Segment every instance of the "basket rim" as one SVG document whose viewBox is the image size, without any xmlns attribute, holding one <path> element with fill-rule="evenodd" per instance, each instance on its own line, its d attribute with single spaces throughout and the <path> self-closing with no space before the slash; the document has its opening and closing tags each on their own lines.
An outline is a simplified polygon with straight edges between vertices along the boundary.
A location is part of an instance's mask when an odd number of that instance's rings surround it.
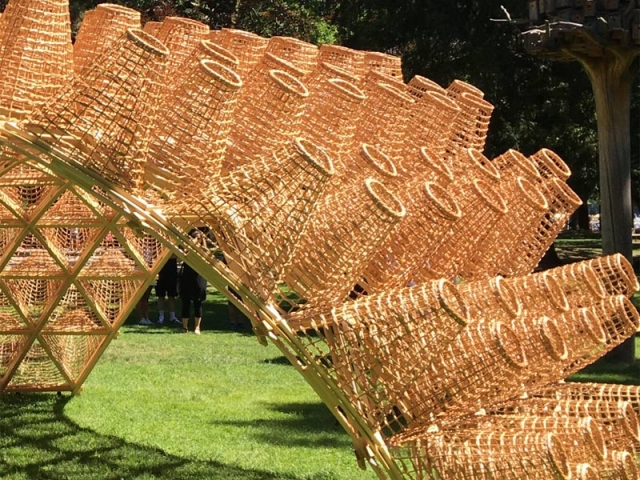
<svg viewBox="0 0 640 480">
<path fill-rule="evenodd" d="M 338 78 L 331 78 L 326 82 L 334 88 L 338 90 L 359 103 L 363 102 L 366 98 L 366 95 L 353 83 L 344 79 Z"/>
<path fill-rule="evenodd" d="M 554 468 L 563 480 L 571 480 L 571 470 L 566 452 L 560 441 L 556 435 L 550 432 L 547 436 L 547 448 Z"/>
<path fill-rule="evenodd" d="M 389 156 L 384 153 L 378 146 L 365 143 L 361 144 L 360 154 L 364 157 L 367 162 L 371 164 L 373 168 L 384 176 L 391 178 L 395 178 L 398 177 L 398 172 L 394 163 Z"/>
<path fill-rule="evenodd" d="M 476 168 L 482 173 L 487 176 L 488 179 L 494 182 L 500 181 L 501 175 L 499 171 L 493 164 L 484 154 L 475 148 L 471 147 L 472 148 L 466 148 L 465 150 L 468 156 L 471 160 L 475 168 Z"/>
<path fill-rule="evenodd" d="M 370 196 L 378 208 L 397 221 L 404 217 L 406 213 L 405 207 L 396 196 L 385 187 L 383 183 L 373 178 L 368 178 L 364 181 L 367 194 Z M 397 205 L 393 207 L 380 197 L 380 194 L 375 190 L 379 190 L 381 194 L 385 196 Z"/>
<path fill-rule="evenodd" d="M 427 198 L 434 204 L 436 209 L 441 216 L 447 220 L 452 221 L 460 220 L 462 212 L 455 198 L 443 187 L 434 182 L 426 181 L 423 185 Z"/>
<path fill-rule="evenodd" d="M 529 363 L 523 346 L 519 336 L 509 326 L 499 320 L 494 325 L 495 340 L 500 352 L 509 365 L 518 369 L 523 369 L 527 367 Z M 506 337 L 510 337 L 510 341 L 506 341 Z M 509 345 L 511 348 L 507 349 L 505 345 Z M 516 351 L 513 353 L 514 347 Z"/>
<path fill-rule="evenodd" d="M 309 92 L 306 86 L 298 79 L 294 76 L 282 70 L 271 69 L 268 74 L 271 79 L 282 89 L 290 94 L 295 95 L 301 98 L 305 98 L 309 96 Z"/>
<path fill-rule="evenodd" d="M 94 10 L 101 9 L 120 13 L 124 14 L 128 16 L 132 19 L 141 20 L 141 13 L 136 10 L 122 5 L 111 3 L 104 3 L 96 5 Z"/>
<path fill-rule="evenodd" d="M 209 39 L 205 39 L 200 41 L 200 45 L 204 48 L 205 51 L 210 52 L 216 56 L 220 56 L 226 61 L 231 64 L 238 66 L 240 62 L 236 55 L 231 52 L 223 47 L 217 44 Z"/>
<path fill-rule="evenodd" d="M 301 156 L 322 173 L 327 176 L 331 176 L 335 174 L 335 171 L 333 161 L 325 150 L 306 138 L 300 137 L 294 139 L 294 145 L 296 149 L 301 155 Z M 321 153 L 325 164 L 317 156 L 310 153 L 311 148 L 316 152 Z"/>
<path fill-rule="evenodd" d="M 527 201 L 530 207 L 542 212 L 549 210 L 549 204 L 538 186 L 534 183 L 522 176 L 517 176 L 516 183 L 522 194 L 522 195 Z"/>
<path fill-rule="evenodd" d="M 167 57 L 171 54 L 166 46 L 161 41 L 151 34 L 144 32 L 142 29 L 136 28 L 134 29 L 127 29 L 126 34 L 127 38 L 143 49 L 160 57 Z"/>
<path fill-rule="evenodd" d="M 239 89 L 244 85 L 239 75 L 231 69 L 216 61 L 211 59 L 203 59 L 198 63 L 203 71 L 213 78 L 229 87 Z"/>
<path fill-rule="evenodd" d="M 523 306 L 522 302 L 515 289 L 501 276 L 496 276 L 492 281 L 492 285 L 499 302 L 506 311 L 514 318 L 518 316 L 522 313 Z"/>
<path fill-rule="evenodd" d="M 428 166 L 429 168 L 434 170 L 438 175 L 443 177 L 451 183 L 454 179 L 454 174 L 441 156 L 432 156 L 431 153 L 430 148 L 426 146 L 422 146 L 419 150 L 419 154 Z"/>
<path fill-rule="evenodd" d="M 563 180 L 568 179 L 572 173 L 569 167 L 559 155 L 552 150 L 547 148 L 542 148 L 532 156 L 536 162 L 541 162 L 553 173 Z"/>
<path fill-rule="evenodd" d="M 554 177 L 549 180 L 551 183 L 554 190 L 560 194 L 562 199 L 566 201 L 574 208 L 579 207 L 583 202 L 580 198 L 569 186 L 566 182 L 556 177 Z"/>
<path fill-rule="evenodd" d="M 540 328 L 539 332 L 542 339 L 544 347 L 552 358 L 557 361 L 563 361 L 567 359 L 569 355 L 567 344 L 555 320 L 545 316 L 540 319 Z"/>
<path fill-rule="evenodd" d="M 420 101 L 424 102 L 425 97 L 433 99 L 445 112 L 442 113 L 457 114 L 461 112 L 461 108 L 452 98 L 441 92 L 432 90 L 427 90 Z"/>
<path fill-rule="evenodd" d="M 508 213 L 509 209 L 506 203 L 496 190 L 491 187 L 488 182 L 481 179 L 475 179 L 472 183 L 472 188 L 483 202 L 492 210 L 497 213 L 504 215 Z M 482 185 L 485 185 L 484 189 Z"/>
</svg>

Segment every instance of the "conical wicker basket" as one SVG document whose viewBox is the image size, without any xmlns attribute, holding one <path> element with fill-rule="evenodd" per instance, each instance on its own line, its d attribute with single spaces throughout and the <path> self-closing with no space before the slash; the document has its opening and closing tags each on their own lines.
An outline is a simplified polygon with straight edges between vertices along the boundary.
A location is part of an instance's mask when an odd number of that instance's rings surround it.
<svg viewBox="0 0 640 480">
<path fill-rule="evenodd" d="M 200 58 L 193 55 L 200 42 L 207 39 L 209 32 L 209 28 L 207 25 L 197 21 L 180 17 L 166 17 L 163 21 L 161 27 L 157 33 L 156 37 L 163 43 L 164 43 L 170 52 L 169 63 L 168 61 L 165 86 L 166 90 L 172 90 L 180 86 L 185 73 L 192 66 L 188 63 L 190 58 L 192 63 L 196 63 Z"/>
<path fill-rule="evenodd" d="M 609 295 L 624 295 L 630 298 L 640 287 L 632 265 L 622 254 L 615 254 L 596 258 L 586 262 L 595 270 L 605 289 Z"/>
<path fill-rule="evenodd" d="M 162 27 L 162 22 L 156 21 L 148 21 L 144 23 L 143 30 L 147 34 L 158 37 L 157 36 L 159 32 Z"/>
<path fill-rule="evenodd" d="M 510 177 L 515 178 L 522 176 L 537 183 L 542 183 L 542 178 L 534 162 L 519 152 L 513 149 L 510 149 L 492 160 L 491 163 L 500 173 L 501 177 L 505 178 Z"/>
<path fill-rule="evenodd" d="M 427 183 L 408 187 L 409 193 L 402 196 L 407 212 L 406 218 L 394 230 L 375 255 L 367 267 L 360 285 L 369 293 L 381 292 L 390 288 L 406 286 L 429 257 L 430 253 L 438 248 L 446 234 L 461 217 L 462 213 L 456 201 L 444 188 L 432 183 Z"/>
<path fill-rule="evenodd" d="M 555 177 L 565 181 L 570 177 L 571 171 L 564 161 L 556 153 L 549 149 L 544 148 L 529 157 L 535 164 L 543 178 L 550 179 Z"/>
<path fill-rule="evenodd" d="M 545 316 L 554 318 L 568 311 L 570 308 L 565 292 L 560 283 L 555 278 L 556 274 L 551 271 L 546 271 L 536 275 L 530 275 L 519 277 L 505 279 L 506 283 L 514 289 L 521 300 L 523 309 L 520 318 L 523 321 L 533 320 Z"/>
<path fill-rule="evenodd" d="M 315 95 L 315 92 L 323 87 L 325 83 L 332 79 L 339 79 L 353 84 L 357 87 L 361 84 L 358 77 L 339 67 L 326 62 L 321 62 L 319 61 L 313 71 L 305 77 L 304 81 L 312 95 Z"/>
<path fill-rule="evenodd" d="M 365 99 L 364 94 L 353 84 L 337 78 L 332 78 L 318 86 L 310 97 L 301 122 L 301 134 L 312 141 L 322 145 L 331 157 L 335 159 L 335 165 L 338 177 L 347 176 L 349 180 L 357 181 L 364 180 L 359 174 L 357 179 L 353 178 L 354 174 L 363 172 L 354 172 L 349 166 L 349 159 L 358 157 L 353 150 L 354 138 L 363 103 Z M 335 182 L 338 189 L 338 182 L 342 183 L 339 177 Z"/>
<path fill-rule="evenodd" d="M 74 160 L 95 171 L 116 184 L 131 188 L 140 187 L 142 183 L 150 130 L 155 118 L 169 52 L 159 41 L 140 30 L 129 30 L 86 71 L 82 78 L 77 78 L 56 97 L 55 102 L 30 116 L 24 124 L 27 129 Z"/>
<path fill-rule="evenodd" d="M 269 39 L 265 53 L 270 53 L 278 57 L 286 60 L 293 64 L 298 69 L 302 71 L 304 76 L 312 72 L 316 66 L 318 55 L 318 46 L 290 37 L 274 36 Z"/>
<path fill-rule="evenodd" d="M 365 100 L 363 106 L 360 120 L 357 126 L 355 139 L 357 144 L 366 143 L 383 147 L 386 154 L 393 159 L 401 155 L 406 137 L 409 115 L 414 103 L 413 98 L 394 85 L 378 83 L 372 90 Z"/>
<path fill-rule="evenodd" d="M 465 92 L 454 98 L 461 110 L 460 114 L 456 117 L 454 130 L 451 138 L 452 148 L 473 148 L 482 152 L 485 146 L 490 120 L 494 109 L 493 105 L 479 97 Z"/>
<path fill-rule="evenodd" d="M 441 86 L 437 83 L 425 77 L 419 75 L 415 75 L 407 84 L 407 92 L 418 99 L 422 98 L 426 93 L 431 91 L 446 95 L 446 90 Z"/>
<path fill-rule="evenodd" d="M 234 54 L 240 61 L 238 73 L 242 77 L 252 70 L 266 51 L 268 39 L 262 37 L 253 33 L 237 29 L 223 28 L 217 36 L 215 40 L 217 44 Z"/>
<path fill-rule="evenodd" d="M 432 152 L 426 147 L 422 147 L 417 151 L 412 154 L 408 154 L 403 158 L 395 160 L 397 167 L 402 177 L 407 179 L 416 178 L 438 184 L 444 188 L 448 188 L 454 181 L 454 174 L 443 157 L 438 156 Z"/>
<path fill-rule="evenodd" d="M 516 291 L 501 277 L 497 277 L 486 280 L 467 282 L 463 282 L 457 285 L 461 297 L 464 303 L 468 305 L 470 310 L 470 317 L 476 322 L 488 322 L 499 321 L 508 325 L 522 313 L 522 303 Z"/>
<path fill-rule="evenodd" d="M 511 276 L 525 275 L 533 271 L 558 235 L 566 226 L 571 216 L 582 203 L 581 199 L 569 188 L 567 184 L 557 178 L 552 178 L 542 183 L 542 191 L 549 205 L 547 213 L 539 219 L 538 224 L 525 231 L 517 253 L 514 251 L 505 257 L 500 270 L 504 275 Z"/>
<path fill-rule="evenodd" d="M 367 51 L 364 55 L 364 66 L 365 70 L 373 70 L 402 80 L 402 62 L 400 57 L 380 52 Z"/>
<path fill-rule="evenodd" d="M 129 29 L 141 29 L 141 16 L 139 12 L 133 9 L 113 4 L 105 3 L 99 5 L 93 10 L 86 12 L 84 16 L 73 45 L 73 56 L 75 74 L 80 75 L 88 67 L 104 52 L 110 49 L 114 43 Z"/>
<path fill-rule="evenodd" d="M 210 59 L 236 72 L 239 67 L 239 59 L 234 54 L 209 40 L 202 40 L 197 45 L 196 50 L 196 54 L 199 59 Z"/>
<path fill-rule="evenodd" d="M 317 61 L 318 65 L 324 63 L 338 67 L 357 79 L 362 77 L 365 73 L 365 52 L 338 45 L 324 44 L 319 47 Z"/>
<path fill-rule="evenodd" d="M 270 298 L 274 293 L 279 276 L 291 261 L 295 245 L 307 227 L 308 221 L 324 191 L 333 172 L 332 161 L 323 150 L 303 139 L 298 139 L 277 156 L 265 157 L 264 161 L 257 161 L 239 168 L 212 184 L 210 190 L 213 196 L 211 201 L 204 200 L 203 216 L 195 221 L 194 225 L 208 225 L 215 234 L 229 264 L 241 267 L 245 282 L 264 298 Z M 187 209 L 187 219 L 195 209 Z M 212 219 L 209 212 L 215 214 Z"/>
<path fill-rule="evenodd" d="M 326 204 L 320 207 L 325 214 L 315 217 L 317 221 L 312 223 L 298 245 L 290 266 L 285 271 L 284 279 L 287 286 L 298 295 L 299 299 L 305 299 L 307 303 L 297 305 L 298 308 L 326 308 L 343 301 L 357 282 L 376 250 L 385 240 L 394 226 L 405 216 L 405 207 L 381 183 L 372 179 L 368 179 L 348 196 L 339 197 L 331 196 L 325 200 Z M 348 202 L 352 209 L 345 208 Z"/>
<path fill-rule="evenodd" d="M 484 92 L 478 88 L 468 83 L 458 79 L 455 79 L 447 88 L 447 94 L 453 98 L 457 99 L 461 97 L 464 92 L 482 99 L 484 96 Z"/>
<path fill-rule="evenodd" d="M 460 107 L 452 100 L 444 94 L 434 91 L 427 91 L 414 103 L 411 114 L 411 118 L 407 130 L 407 148 L 415 149 L 426 147 L 436 155 L 442 157 L 446 154 L 449 139 L 453 131 L 455 119 L 460 112 Z"/>
<path fill-rule="evenodd" d="M 251 102 L 240 103 L 236 109 L 234 116 L 234 121 L 229 137 L 230 141 L 224 161 L 223 171 L 228 172 L 239 166 L 252 160 L 269 156 L 276 152 L 288 141 L 299 133 L 303 113 L 309 96 L 306 87 L 294 77 L 280 70 L 271 70 L 259 94 L 253 97 Z"/>
<path fill-rule="evenodd" d="M 73 77 L 73 52 L 69 11 L 69 4 L 67 0 L 11 0 L 0 18 L 0 86 L 0 115 L 12 118 L 23 118 L 32 111 L 50 101 Z"/>
<path fill-rule="evenodd" d="M 149 148 L 149 160 L 145 167 L 145 182 L 172 198 L 175 194 L 201 196 L 212 179 L 220 175 L 226 147 L 226 140 L 230 130 L 237 97 L 242 85 L 240 78 L 233 71 L 211 60 L 202 60 L 186 73 L 181 86 L 171 104 L 161 109 Z"/>
</svg>

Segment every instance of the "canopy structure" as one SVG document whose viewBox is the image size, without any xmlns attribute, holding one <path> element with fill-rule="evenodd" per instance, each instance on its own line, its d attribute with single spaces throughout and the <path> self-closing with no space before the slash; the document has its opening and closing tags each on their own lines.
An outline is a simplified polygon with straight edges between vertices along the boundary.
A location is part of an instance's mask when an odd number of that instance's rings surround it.
<svg viewBox="0 0 640 480">
<path fill-rule="evenodd" d="M 629 298 L 639 287 L 627 259 L 617 254 L 541 273 L 532 271 L 579 203 L 565 182 L 570 172 L 560 157 L 545 148 L 529 158 L 511 149 L 493 160 L 482 154 L 493 107 L 478 89 L 459 80 L 444 88 L 422 77 L 402 82 L 400 59 L 382 53 L 313 46 L 298 40 L 226 29 L 207 33 L 199 23 L 172 18 L 144 29 L 127 26 L 137 18 L 128 11 L 104 6 L 87 16 L 83 43 L 59 45 L 60 52 L 70 51 L 84 64 L 67 63 L 68 81 L 43 102 L 42 78 L 33 78 L 33 109 L 4 105 L 0 136 L 0 391 L 77 391 L 166 258 L 173 253 L 192 266 L 250 318 L 258 340 L 275 344 L 311 385 L 352 438 L 358 463 L 372 467 L 381 478 L 518 478 L 637 478 L 639 388 L 564 383 L 565 378 L 636 333 L 640 319 Z M 46 44 L 69 24 L 54 8 L 25 30 L 29 42 Z M 30 20 L 24 13 L 45 1 L 13 0 L 0 20 L 0 33 Z M 28 98 L 27 77 L 16 69 L 14 82 L 3 83 L 3 98 Z M 2 38 L 2 48 L 25 58 L 32 51 Z M 95 41 L 95 34 L 121 32 L 108 46 Z M 201 231 L 204 243 L 189 233 Z"/>
</svg>

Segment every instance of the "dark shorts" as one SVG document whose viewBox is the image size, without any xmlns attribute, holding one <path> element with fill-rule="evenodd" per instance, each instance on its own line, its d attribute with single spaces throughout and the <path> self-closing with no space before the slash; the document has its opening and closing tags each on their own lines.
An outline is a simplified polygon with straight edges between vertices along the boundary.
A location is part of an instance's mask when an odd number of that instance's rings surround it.
<svg viewBox="0 0 640 480">
<path fill-rule="evenodd" d="M 163 279 L 159 279 L 155 288 L 156 296 L 161 298 L 168 297 L 177 297 L 177 282 L 173 282 L 164 280 Z"/>
</svg>

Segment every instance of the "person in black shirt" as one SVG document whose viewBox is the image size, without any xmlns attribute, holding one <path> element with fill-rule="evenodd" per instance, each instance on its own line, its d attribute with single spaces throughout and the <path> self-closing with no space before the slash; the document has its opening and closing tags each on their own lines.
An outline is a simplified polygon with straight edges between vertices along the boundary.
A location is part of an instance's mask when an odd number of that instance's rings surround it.
<svg viewBox="0 0 640 480">
<path fill-rule="evenodd" d="M 158 275 L 157 283 L 155 289 L 158 300 L 158 311 L 159 313 L 158 324 L 163 324 L 165 320 L 164 316 L 165 312 L 165 304 L 169 310 L 169 322 L 182 323 L 176 316 L 175 301 L 177 294 L 178 268 L 177 257 L 173 254 L 163 266 Z"/>
</svg>

